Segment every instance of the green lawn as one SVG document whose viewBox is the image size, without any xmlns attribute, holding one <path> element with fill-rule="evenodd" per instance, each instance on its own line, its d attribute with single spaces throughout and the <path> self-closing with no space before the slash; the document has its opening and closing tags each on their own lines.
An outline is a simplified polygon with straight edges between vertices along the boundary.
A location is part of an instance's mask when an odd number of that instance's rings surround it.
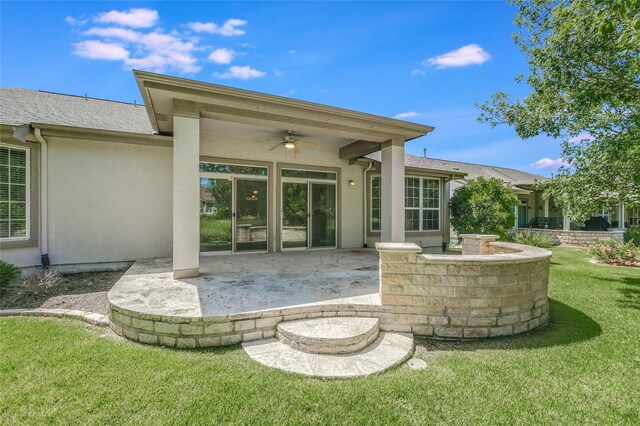
<svg viewBox="0 0 640 426">
<path fill-rule="evenodd" d="M 404 365 L 380 375 L 364 379 L 335 381 L 311 379 L 271 370 L 250 361 L 239 346 L 212 350 L 173 350 L 141 345 L 102 336 L 103 330 L 68 320 L 14 318 L 0 319 L 0 424 L 216 424 L 229 422 L 239 424 L 587 424 L 638 424 L 640 417 L 640 269 L 625 269 L 591 264 L 583 249 L 553 249 L 550 291 L 551 302 L 551 323 L 547 328 L 524 336 L 471 343 L 445 343 L 418 339 L 416 355 L 427 360 L 429 368 L 415 372 Z"/>
</svg>

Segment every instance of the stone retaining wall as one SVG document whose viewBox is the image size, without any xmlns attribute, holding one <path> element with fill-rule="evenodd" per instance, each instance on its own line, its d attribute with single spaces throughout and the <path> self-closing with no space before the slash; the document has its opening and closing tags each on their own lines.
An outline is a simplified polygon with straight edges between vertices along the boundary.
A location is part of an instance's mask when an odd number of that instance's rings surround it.
<svg viewBox="0 0 640 426">
<path fill-rule="evenodd" d="M 561 245 L 589 246 L 605 240 L 613 240 L 620 243 L 624 241 L 624 231 L 620 230 L 604 231 L 582 231 L 572 230 L 568 231 L 564 230 L 538 229 L 533 228 L 531 229 L 518 229 L 518 232 L 527 232 L 529 231 L 535 234 L 546 236 L 550 238 L 555 245 Z"/>
<path fill-rule="evenodd" d="M 439 255 L 421 254 L 421 248 L 414 244 L 376 243 L 380 256 L 381 304 L 316 304 L 214 317 L 187 317 L 154 315 L 133 311 L 111 304 L 109 315 L 113 331 L 126 338 L 144 343 L 184 348 L 223 346 L 251 340 L 274 337 L 279 322 L 308 318 L 343 316 L 379 317 L 381 331 L 410 332 L 419 335 L 447 338 L 480 338 L 516 334 L 545 325 L 548 321 L 548 306 L 547 291 L 550 251 L 516 244 L 494 242 L 498 236 L 464 235 L 462 255 Z"/>
<path fill-rule="evenodd" d="M 377 247 L 380 254 L 381 299 L 384 306 L 391 307 L 399 322 L 411 325 L 411 331 L 415 334 L 449 338 L 478 338 L 518 334 L 548 324 L 548 303 L 547 290 L 551 252 L 546 250 L 515 244 L 493 242 L 498 236 L 463 235 L 463 255 L 421 255 L 419 247 L 412 244 L 379 243 Z"/>
</svg>

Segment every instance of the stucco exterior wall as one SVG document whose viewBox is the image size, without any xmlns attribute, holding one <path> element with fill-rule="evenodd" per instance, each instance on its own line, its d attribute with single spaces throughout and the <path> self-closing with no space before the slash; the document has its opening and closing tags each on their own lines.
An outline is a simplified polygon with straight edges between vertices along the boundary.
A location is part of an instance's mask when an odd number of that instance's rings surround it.
<svg viewBox="0 0 640 426">
<path fill-rule="evenodd" d="M 130 260 L 148 257 L 167 257 L 171 255 L 172 237 L 172 173 L 170 148 L 95 141 L 49 138 L 49 253 L 51 264 L 110 262 Z"/>
</svg>

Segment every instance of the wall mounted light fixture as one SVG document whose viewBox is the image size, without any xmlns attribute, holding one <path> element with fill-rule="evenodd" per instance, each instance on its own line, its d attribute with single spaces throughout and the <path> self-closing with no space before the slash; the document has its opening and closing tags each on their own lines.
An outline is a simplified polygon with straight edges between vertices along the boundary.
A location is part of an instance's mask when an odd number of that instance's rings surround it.
<svg viewBox="0 0 640 426">
<path fill-rule="evenodd" d="M 348 181 L 349 185 L 350 186 L 355 186 L 355 182 L 354 180 L 350 180 Z"/>
</svg>

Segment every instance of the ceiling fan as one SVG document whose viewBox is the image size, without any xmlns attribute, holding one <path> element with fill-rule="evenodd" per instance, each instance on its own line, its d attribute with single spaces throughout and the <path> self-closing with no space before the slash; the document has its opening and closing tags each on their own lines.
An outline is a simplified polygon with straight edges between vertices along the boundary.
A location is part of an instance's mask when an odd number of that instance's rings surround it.
<svg viewBox="0 0 640 426">
<path fill-rule="evenodd" d="M 308 147 L 313 148 L 317 147 L 316 143 L 300 140 L 299 137 L 293 135 L 293 130 L 287 130 L 286 133 L 278 143 L 270 148 L 268 151 L 271 151 L 281 146 L 289 150 L 292 150 L 295 155 L 301 152 L 300 145 L 304 145 Z"/>
</svg>

